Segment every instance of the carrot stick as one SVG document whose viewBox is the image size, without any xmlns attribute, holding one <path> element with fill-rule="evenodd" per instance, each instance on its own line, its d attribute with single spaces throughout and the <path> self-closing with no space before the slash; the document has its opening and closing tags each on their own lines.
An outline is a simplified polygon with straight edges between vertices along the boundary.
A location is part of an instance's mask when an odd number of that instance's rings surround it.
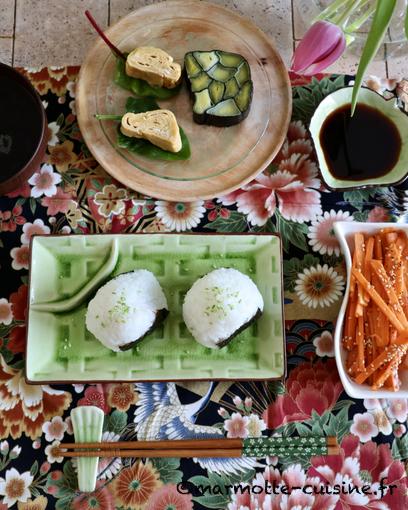
<svg viewBox="0 0 408 510">
<path fill-rule="evenodd" d="M 371 283 L 371 267 L 370 263 L 373 258 L 374 244 L 374 238 L 370 237 L 366 243 L 366 247 L 363 266 L 364 270 L 363 273 L 367 280 L 367 281 Z M 366 306 L 370 300 L 369 294 L 366 291 L 364 294 L 364 299 Z"/>
<path fill-rule="evenodd" d="M 357 363 L 358 371 L 362 373 L 365 369 L 364 354 L 364 316 L 359 316 L 357 322 L 357 331 L 356 335 L 357 353 L 358 353 L 357 358 Z"/>
<path fill-rule="evenodd" d="M 388 361 L 392 360 L 396 353 L 398 348 L 394 346 L 387 346 L 373 361 L 369 366 L 367 366 L 365 371 L 357 375 L 354 381 L 361 385 L 366 379 L 376 371 L 377 371 L 379 367 Z"/>
<path fill-rule="evenodd" d="M 347 357 L 346 364 L 347 371 L 350 376 L 354 377 L 359 373 L 357 369 L 357 349 L 354 349 L 349 352 Z"/>
<path fill-rule="evenodd" d="M 377 276 L 381 287 L 387 296 L 390 305 L 394 311 L 396 316 L 401 323 L 403 325 L 404 329 L 408 329 L 408 321 L 400 304 L 398 297 L 388 276 L 383 265 L 380 261 L 376 260 L 371 260 L 370 264 L 372 268 L 375 272 Z"/>
<path fill-rule="evenodd" d="M 408 338 L 406 337 L 401 337 L 397 336 L 397 337 L 393 342 L 394 345 L 408 345 Z"/>
<path fill-rule="evenodd" d="M 373 328 L 374 322 L 373 309 L 371 303 L 370 303 L 366 310 L 365 324 L 366 326 L 366 340 L 367 338 L 366 347 L 366 365 L 368 365 L 373 361 L 375 357 L 374 353 L 375 341 L 375 331 Z M 371 384 L 371 375 L 368 380 L 368 383 Z"/>
<path fill-rule="evenodd" d="M 374 251 L 374 255 L 376 259 L 382 260 L 383 259 L 382 246 L 382 240 L 380 235 L 375 235 Z"/>
<path fill-rule="evenodd" d="M 398 331 L 401 334 L 405 329 L 392 310 L 388 306 L 371 284 L 367 281 L 363 275 L 357 270 L 353 270 L 353 273 L 356 279 L 361 285 L 364 290 L 368 292 L 370 296 L 383 313 Z"/>
<path fill-rule="evenodd" d="M 376 390 L 382 387 L 387 379 L 391 376 L 394 370 L 397 369 L 399 362 L 398 356 L 396 356 L 396 359 L 392 360 L 382 371 L 381 369 L 375 378 L 374 376 L 374 380 L 372 385 L 372 389 Z"/>
<path fill-rule="evenodd" d="M 355 344 L 356 324 L 355 307 L 356 309 L 356 298 L 355 294 L 352 298 L 351 296 L 346 311 L 346 319 L 343 338 L 343 345 L 346 350 L 351 350 Z"/>
<path fill-rule="evenodd" d="M 354 237 L 355 247 L 354 255 L 356 263 L 352 273 L 356 270 L 360 272 L 363 270 L 364 258 L 365 248 L 364 235 L 360 233 L 356 233 Z M 363 308 L 365 305 L 364 293 L 363 289 L 359 286 L 357 286 L 357 290 L 358 300 L 356 308 L 356 316 L 358 317 L 363 315 Z"/>
<path fill-rule="evenodd" d="M 375 310 L 374 319 L 375 326 L 374 331 L 376 335 L 376 341 L 378 346 L 381 347 L 385 346 L 389 344 L 389 323 L 385 315 L 379 311 L 375 303 L 371 302 Z M 373 270 L 372 275 L 372 285 L 377 291 L 381 298 L 385 301 L 386 296 L 385 292 L 380 283 L 378 275 Z"/>
<path fill-rule="evenodd" d="M 354 277 L 352 273 L 351 272 L 350 281 L 350 285 L 349 296 L 354 298 L 354 294 L 356 289 L 356 282 Z M 352 264 L 352 269 L 356 268 L 357 267 L 356 265 L 357 263 L 356 248 L 353 253 Z M 355 246 L 357 246 L 356 236 L 354 239 Z"/>
</svg>

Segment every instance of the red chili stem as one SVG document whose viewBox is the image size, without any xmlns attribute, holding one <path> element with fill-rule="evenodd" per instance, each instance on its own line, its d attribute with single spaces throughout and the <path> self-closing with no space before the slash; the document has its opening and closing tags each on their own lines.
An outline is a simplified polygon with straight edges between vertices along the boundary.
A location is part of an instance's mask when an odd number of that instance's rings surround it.
<svg viewBox="0 0 408 510">
<path fill-rule="evenodd" d="M 86 16 L 93 27 L 98 34 L 108 46 L 116 56 L 126 61 L 126 58 L 124 54 L 107 38 L 103 31 L 99 26 L 94 18 L 91 14 L 89 10 L 86 10 L 85 13 Z"/>
</svg>

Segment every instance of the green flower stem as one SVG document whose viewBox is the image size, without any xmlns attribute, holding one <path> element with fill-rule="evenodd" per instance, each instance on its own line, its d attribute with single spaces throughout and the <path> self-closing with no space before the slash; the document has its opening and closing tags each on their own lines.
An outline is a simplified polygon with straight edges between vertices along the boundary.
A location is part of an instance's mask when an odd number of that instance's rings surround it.
<svg viewBox="0 0 408 510">
<path fill-rule="evenodd" d="M 6 457 L 1 463 L 0 461 L 0 471 L 4 471 L 5 468 L 10 464 L 11 460 L 9 457 L 6 461 Z"/>
<path fill-rule="evenodd" d="M 405 26 L 404 24 L 406 38 L 408 39 L 408 5 L 407 8 L 405 19 Z"/>
<path fill-rule="evenodd" d="M 344 29 L 344 28 L 348 21 L 351 15 L 360 8 L 362 1 L 365 2 L 365 0 L 353 0 L 347 4 L 346 8 L 338 17 L 333 20 L 333 22 Z"/>
<path fill-rule="evenodd" d="M 376 8 L 375 4 L 370 7 L 372 8 L 367 9 L 363 14 L 352 23 L 351 24 L 346 26 L 344 31 L 351 34 L 359 29 L 375 12 Z"/>
<path fill-rule="evenodd" d="M 396 0 L 377 0 L 376 8 L 373 20 L 371 26 L 360 60 L 353 89 L 352 98 L 351 115 L 353 115 L 356 107 L 359 91 L 367 68 L 370 63 L 376 54 L 387 30 L 396 6 Z"/>
<path fill-rule="evenodd" d="M 121 120 L 123 116 L 122 115 L 106 114 L 95 114 L 95 118 L 98 120 L 116 120 L 120 121 Z"/>
<path fill-rule="evenodd" d="M 350 0 L 335 0 L 335 1 L 328 5 L 313 21 L 313 23 L 320 20 L 330 20 L 332 17 L 337 15 L 339 9 L 345 4 L 350 4 Z"/>
</svg>

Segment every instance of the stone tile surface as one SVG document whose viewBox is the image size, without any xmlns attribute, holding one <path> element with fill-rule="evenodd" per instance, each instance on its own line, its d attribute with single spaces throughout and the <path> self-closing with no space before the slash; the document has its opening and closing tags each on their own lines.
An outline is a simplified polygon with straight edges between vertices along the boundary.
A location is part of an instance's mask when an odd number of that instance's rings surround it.
<svg viewBox="0 0 408 510">
<path fill-rule="evenodd" d="M 398 52 L 398 56 L 391 55 L 387 60 L 388 74 L 390 78 L 408 78 L 408 47 L 407 49 L 408 43 Z M 393 50 L 388 49 L 388 53 Z"/>
<path fill-rule="evenodd" d="M 211 0 L 212 3 L 225 6 L 230 9 L 248 17 L 267 34 L 273 37 L 282 56 L 286 63 L 290 62 L 290 57 L 292 53 L 293 43 L 291 16 L 291 4 L 290 0 Z M 140 6 L 154 3 L 158 3 L 157 0 L 110 0 L 110 22 L 112 24 L 122 17 Z"/>
<path fill-rule="evenodd" d="M 83 14 L 85 9 L 89 9 L 103 28 L 141 6 L 158 2 L 158 0 L 0 0 L 0 56 L 6 61 L 11 62 L 12 43 L 10 39 L 13 35 L 14 19 L 14 10 L 16 6 L 14 64 L 35 67 L 51 65 L 80 64 L 88 48 L 95 39 L 95 35 Z M 289 64 L 295 42 L 301 38 L 307 28 L 305 21 L 312 15 L 304 9 L 313 9 L 313 1 L 309 6 L 300 0 L 210 0 L 214 3 L 225 6 L 252 19 L 259 27 L 274 38 L 285 62 Z M 372 64 L 369 73 L 385 76 L 388 69 L 389 76 L 398 77 L 408 76 L 408 57 L 400 56 L 389 57 L 387 67 L 381 57 L 385 53 L 382 47 L 380 57 Z M 349 51 L 329 69 L 333 72 L 354 74 L 357 67 L 357 58 L 355 52 Z"/>
<path fill-rule="evenodd" d="M 10 38 L 2 38 L 4 37 L 0 38 L 0 62 L 10 65 L 12 64 L 12 46 L 13 40 L 10 36 Z"/>
<path fill-rule="evenodd" d="M 329 72 L 344 74 L 349 74 L 353 75 L 356 73 L 358 65 L 358 57 L 354 54 L 349 51 L 339 59 L 331 66 L 326 71 Z M 382 77 L 386 77 L 386 65 L 384 60 L 374 60 L 370 65 L 367 72 L 370 74 Z"/>
<path fill-rule="evenodd" d="M 16 19 L 14 64 L 35 67 L 51 65 L 80 64 L 89 46 L 95 40 L 95 33 L 83 13 L 86 9 L 90 10 L 97 21 L 103 28 L 107 27 L 109 4 L 109 0 L 17 0 Z"/>
<path fill-rule="evenodd" d="M 114 24 L 120 19 L 134 10 L 143 6 L 148 5 L 155 3 L 158 3 L 158 0 L 110 0 L 110 25 Z"/>
<path fill-rule="evenodd" d="M 309 4 L 305 4 L 304 0 L 292 0 L 293 10 L 293 16 L 294 38 L 295 40 L 301 39 L 308 28 L 308 24 L 310 19 L 316 15 L 317 11 L 314 5 L 313 6 L 314 2 L 310 1 Z"/>
<path fill-rule="evenodd" d="M 0 37 L 13 36 L 15 0 L 0 0 Z"/>
</svg>

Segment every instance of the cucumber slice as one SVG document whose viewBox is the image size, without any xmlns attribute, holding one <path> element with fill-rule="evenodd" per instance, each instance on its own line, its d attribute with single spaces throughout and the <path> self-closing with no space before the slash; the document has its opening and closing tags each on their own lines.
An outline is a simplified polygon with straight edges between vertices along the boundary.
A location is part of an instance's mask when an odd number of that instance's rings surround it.
<svg viewBox="0 0 408 510">
<path fill-rule="evenodd" d="M 230 97 L 235 97 L 238 93 L 240 89 L 238 84 L 235 78 L 231 78 L 226 84 L 225 88 L 224 99 L 226 99 Z"/>
<path fill-rule="evenodd" d="M 185 63 L 187 82 L 194 101 L 193 112 L 193 120 L 200 124 L 208 124 L 221 127 L 231 126 L 240 122 L 246 118 L 250 109 L 253 91 L 253 85 L 251 78 L 250 68 L 244 57 L 239 54 L 218 50 L 210 51 L 195 51 L 187 53 L 185 57 Z"/>
<path fill-rule="evenodd" d="M 216 104 L 222 101 L 224 93 L 225 87 L 225 85 L 221 82 L 216 81 L 212 81 L 208 87 L 210 96 L 213 104 Z"/>
<path fill-rule="evenodd" d="M 238 68 L 240 64 L 244 61 L 243 57 L 241 55 L 234 53 L 219 51 L 217 53 L 219 57 L 220 62 L 223 66 L 228 67 Z"/>
<path fill-rule="evenodd" d="M 189 77 L 193 77 L 200 73 L 201 72 L 201 68 L 194 57 L 192 53 L 191 52 L 186 54 L 184 59 L 185 65 L 186 70 Z"/>
<path fill-rule="evenodd" d="M 215 51 L 195 51 L 197 52 L 193 52 L 193 54 L 196 60 L 204 71 L 207 71 L 213 67 L 218 61 L 218 56 Z"/>
<path fill-rule="evenodd" d="M 241 111 L 237 106 L 234 100 L 230 98 L 221 102 L 209 109 L 205 112 L 209 115 L 214 115 L 224 117 L 229 117 L 237 115 L 241 115 Z"/>
<path fill-rule="evenodd" d="M 205 89 L 201 91 L 194 94 L 195 100 L 194 104 L 193 111 L 198 114 L 202 114 L 206 112 L 212 105 L 212 104 L 208 89 Z"/>
<path fill-rule="evenodd" d="M 251 81 L 247 81 L 242 87 L 237 95 L 236 95 L 235 100 L 236 104 L 242 113 L 248 109 L 252 99 L 252 94 L 253 86 Z"/>
<path fill-rule="evenodd" d="M 219 81 L 224 82 L 228 81 L 231 77 L 233 77 L 235 73 L 235 69 L 233 68 L 225 67 L 220 64 L 217 64 L 217 65 L 213 67 L 208 71 L 208 75 L 215 80 Z"/>
<path fill-rule="evenodd" d="M 247 81 L 251 79 L 251 75 L 249 66 L 247 62 L 243 62 L 236 72 L 235 77 L 240 87 Z"/>
<path fill-rule="evenodd" d="M 209 86 L 212 82 L 211 78 L 204 72 L 201 72 L 201 73 L 194 77 L 190 78 L 191 84 L 191 91 L 194 92 L 198 92 L 209 87 Z"/>
</svg>

